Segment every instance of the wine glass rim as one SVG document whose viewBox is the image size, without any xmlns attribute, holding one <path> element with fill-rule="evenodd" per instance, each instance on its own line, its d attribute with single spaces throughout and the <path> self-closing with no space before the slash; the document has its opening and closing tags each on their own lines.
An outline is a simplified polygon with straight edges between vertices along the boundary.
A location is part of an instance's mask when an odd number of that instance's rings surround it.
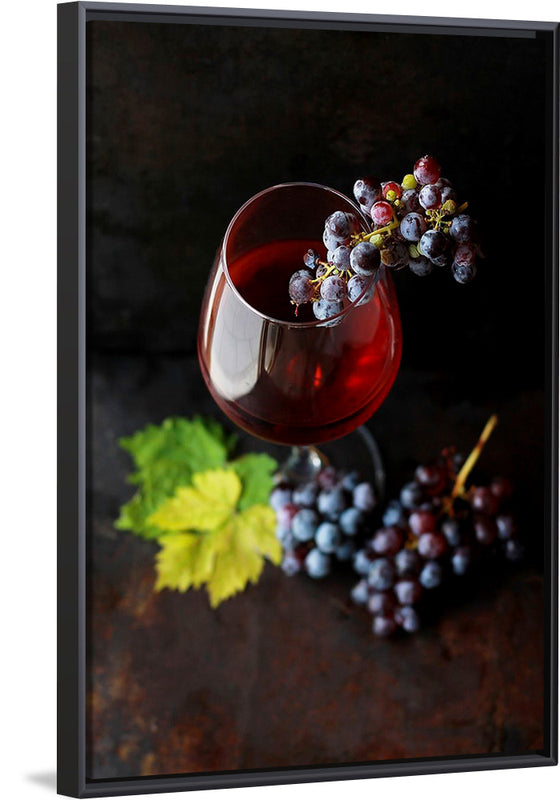
<svg viewBox="0 0 560 800">
<path fill-rule="evenodd" d="M 316 182 L 296 181 L 276 184 L 258 192 L 247 200 L 237 211 L 230 222 L 224 236 L 222 247 L 222 267 L 227 280 L 232 290 L 241 302 L 255 314 L 264 320 L 279 326 L 303 329 L 318 328 L 324 328 L 332 326 L 336 320 L 342 319 L 357 305 L 371 288 L 372 284 L 377 284 L 381 275 L 385 271 L 382 266 L 378 269 L 360 295 L 337 314 L 325 320 L 317 320 L 305 322 L 282 320 L 268 315 L 258 310 L 247 301 L 239 291 L 230 275 L 227 256 L 227 249 L 230 235 L 236 222 L 245 210 L 258 199 L 278 189 L 300 187 L 321 189 L 339 197 L 352 207 L 360 220 L 367 229 L 368 223 L 366 217 L 354 202 L 340 191 Z"/>
</svg>

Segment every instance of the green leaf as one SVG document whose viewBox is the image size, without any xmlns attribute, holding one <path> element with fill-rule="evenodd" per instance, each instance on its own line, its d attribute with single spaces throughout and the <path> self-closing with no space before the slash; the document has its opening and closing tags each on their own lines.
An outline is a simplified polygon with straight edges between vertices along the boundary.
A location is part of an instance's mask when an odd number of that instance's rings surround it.
<svg viewBox="0 0 560 800">
<path fill-rule="evenodd" d="M 267 454 L 252 453 L 243 456 L 229 463 L 229 466 L 235 470 L 241 479 L 243 487 L 239 505 L 241 511 L 256 504 L 267 504 L 273 485 L 272 475 L 277 468 L 277 462 Z"/>
</svg>

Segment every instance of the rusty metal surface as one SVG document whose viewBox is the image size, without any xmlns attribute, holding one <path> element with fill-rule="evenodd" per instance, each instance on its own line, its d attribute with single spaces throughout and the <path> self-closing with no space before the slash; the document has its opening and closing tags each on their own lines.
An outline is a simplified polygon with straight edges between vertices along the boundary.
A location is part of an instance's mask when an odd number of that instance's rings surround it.
<svg viewBox="0 0 560 800">
<path fill-rule="evenodd" d="M 427 625 L 418 635 L 387 641 L 372 638 L 367 614 L 347 603 L 351 576 L 343 574 L 318 583 L 304 577 L 291 579 L 269 566 L 258 584 L 212 612 L 203 592 L 154 592 L 153 544 L 113 529 L 112 520 L 131 490 L 124 482 L 129 460 L 116 448 L 116 437 L 170 413 L 215 412 L 200 383 L 194 359 L 98 359 L 91 372 L 93 437 L 89 543 L 88 642 L 88 777 L 99 778 L 369 761 L 373 760 L 497 752 L 518 753 L 543 748 L 543 586 L 536 554 L 520 569 L 489 570 L 478 580 L 459 584 L 429 606 Z M 457 408 L 443 413 L 436 403 L 418 404 L 419 424 L 405 423 L 409 436 L 394 437 L 401 409 L 409 407 L 414 386 L 420 398 L 427 394 L 431 379 L 403 374 L 374 421 L 394 485 L 400 481 L 432 429 L 444 438 L 454 430 L 467 443 L 475 432 L 484 409 Z M 539 495 L 538 452 L 531 458 L 539 414 L 538 398 L 518 396 L 503 411 L 505 419 L 533 419 L 533 425 L 521 425 L 513 443 L 505 430 L 488 456 L 490 464 L 503 462 L 506 443 L 515 469 L 527 474 L 527 503 Z"/>
</svg>

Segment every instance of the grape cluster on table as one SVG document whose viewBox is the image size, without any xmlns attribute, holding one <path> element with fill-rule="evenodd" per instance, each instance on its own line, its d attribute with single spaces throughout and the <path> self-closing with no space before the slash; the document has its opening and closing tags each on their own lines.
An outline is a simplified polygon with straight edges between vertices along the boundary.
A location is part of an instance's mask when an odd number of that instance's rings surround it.
<svg viewBox="0 0 560 800">
<path fill-rule="evenodd" d="M 382 524 L 356 553 L 353 560 L 354 569 L 361 577 L 350 593 L 353 602 L 366 608 L 372 615 L 372 631 L 379 636 L 388 636 L 400 629 L 413 634 L 421 627 L 418 606 L 425 592 L 436 588 L 452 576 L 464 576 L 477 561 L 491 553 L 515 561 L 523 556 L 523 547 L 517 536 L 517 525 L 511 510 L 512 485 L 506 478 L 496 478 L 487 486 L 473 486 L 462 496 L 452 499 L 456 470 L 462 459 L 446 451 L 436 463 L 418 466 L 413 480 L 402 487 L 399 499 L 388 503 L 382 518 Z"/>
<path fill-rule="evenodd" d="M 320 321 L 335 320 L 330 324 L 336 324 L 347 303 L 364 304 L 372 297 L 377 276 L 381 268 L 400 269 L 408 266 L 415 275 L 423 277 L 431 273 L 435 267 L 450 267 L 454 279 L 462 284 L 470 282 L 477 273 L 477 258 L 481 253 L 476 223 L 469 214 L 463 213 L 467 204 L 459 205 L 457 195 L 449 180 L 441 176 L 441 167 L 433 156 L 426 155 L 416 161 L 413 172 L 404 176 L 402 182 L 390 181 L 382 182 L 372 177 L 359 178 L 354 185 L 354 195 L 364 215 L 372 220 L 372 229 L 365 232 L 356 214 L 336 210 L 325 221 L 323 242 L 327 250 L 326 261 L 322 261 L 317 251 L 308 250 L 303 257 L 304 266 L 291 276 L 288 289 L 291 301 L 296 307 L 311 302 L 315 317 Z"/>
<path fill-rule="evenodd" d="M 277 523 L 276 534 L 283 548 L 282 570 L 290 576 L 303 572 L 313 578 L 324 578 L 330 573 L 335 562 L 351 562 L 357 550 L 356 542 L 371 525 L 371 515 L 377 504 L 376 493 L 371 483 L 360 480 L 358 473 L 341 471 L 328 466 L 321 470 L 315 479 L 306 483 L 294 484 L 282 478 L 270 494 L 270 503 L 276 513 Z"/>
</svg>

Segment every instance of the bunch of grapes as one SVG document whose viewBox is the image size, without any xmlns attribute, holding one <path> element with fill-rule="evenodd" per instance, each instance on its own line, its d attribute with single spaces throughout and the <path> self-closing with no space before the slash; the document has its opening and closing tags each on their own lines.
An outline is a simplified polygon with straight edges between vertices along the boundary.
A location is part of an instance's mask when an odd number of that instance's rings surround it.
<svg viewBox="0 0 560 800">
<path fill-rule="evenodd" d="M 517 536 L 517 525 L 511 510 L 512 485 L 506 478 L 496 478 L 487 486 L 471 486 L 467 491 L 465 481 L 497 419 L 492 416 L 476 446 L 466 462 L 449 447 L 435 463 L 417 467 L 413 480 L 402 488 L 399 499 L 389 503 L 382 517 L 382 525 L 353 557 L 354 570 L 362 577 L 352 590 L 351 597 L 356 604 L 366 607 L 373 617 L 372 629 L 375 635 L 389 636 L 400 628 L 411 633 L 419 630 L 420 622 L 417 607 L 425 592 L 440 586 L 447 577 L 466 574 L 475 562 L 489 553 L 500 553 L 510 560 L 519 560 L 523 554 L 523 548 Z"/>
<path fill-rule="evenodd" d="M 465 213 L 467 202 L 459 206 L 456 193 L 449 181 L 441 176 L 441 168 L 434 157 L 427 155 L 418 159 L 411 174 L 405 175 L 401 183 L 393 181 L 381 182 L 371 177 L 359 178 L 354 185 L 354 195 L 364 215 L 372 220 L 372 230 L 364 232 L 357 216 L 349 212 L 336 211 L 327 218 L 323 235 L 323 242 L 327 250 L 326 260 L 322 260 L 316 251 L 308 249 L 303 258 L 305 267 L 292 274 L 289 283 L 289 297 L 296 307 L 311 301 L 315 317 L 319 320 L 334 320 L 329 324 L 336 324 L 347 303 L 363 304 L 371 298 L 379 271 L 382 267 L 400 269 L 407 266 L 418 276 L 427 276 L 435 267 L 450 267 L 454 277 L 461 285 L 473 280 L 477 270 L 476 260 L 481 254 L 475 220 Z"/>
<path fill-rule="evenodd" d="M 270 494 L 270 503 L 277 515 L 277 536 L 282 545 L 284 553 L 282 567 L 285 573 L 291 576 L 303 571 L 313 578 L 323 578 L 329 574 L 335 561 L 351 562 L 357 550 L 356 542 L 364 531 L 371 528 L 371 515 L 377 504 L 376 492 L 370 482 L 361 481 L 356 472 L 337 471 L 330 465 L 321 470 L 315 480 L 297 485 L 283 480 L 276 485 Z"/>
</svg>

